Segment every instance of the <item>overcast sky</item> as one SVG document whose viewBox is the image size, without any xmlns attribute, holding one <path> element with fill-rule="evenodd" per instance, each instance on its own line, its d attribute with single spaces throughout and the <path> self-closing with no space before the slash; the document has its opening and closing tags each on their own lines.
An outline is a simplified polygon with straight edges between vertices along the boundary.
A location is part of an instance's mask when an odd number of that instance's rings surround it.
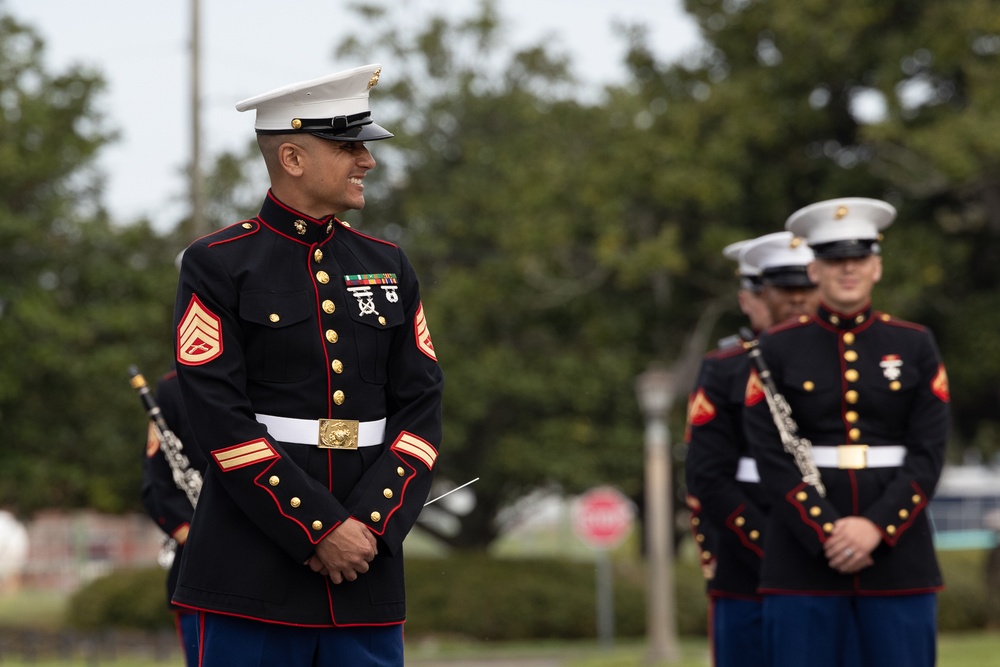
<svg viewBox="0 0 1000 667">
<path fill-rule="evenodd" d="M 0 6 L 21 22 L 32 26 L 46 42 L 45 67 L 51 72 L 77 62 L 98 68 L 109 84 L 102 101 L 110 125 L 120 130 L 122 139 L 104 151 L 100 164 L 108 178 L 106 201 L 115 220 L 126 223 L 147 216 L 163 228 L 172 225 L 187 212 L 186 187 L 182 172 L 190 153 L 191 115 L 189 97 L 191 0 L 0 0 Z M 199 0 L 201 21 L 202 156 L 243 147 L 252 135 L 252 117 L 234 111 L 236 101 L 274 88 L 366 63 L 336 61 L 332 50 L 350 30 L 360 31 L 358 24 L 345 25 L 340 9 L 352 3 L 332 0 Z M 510 44 L 515 47 L 545 41 L 552 51 L 569 54 L 576 77 L 594 86 L 623 79 L 624 44 L 612 29 L 613 21 L 647 26 L 651 45 L 660 58 L 673 60 L 697 45 L 697 29 L 681 7 L 681 0 L 498 0 L 499 13 L 509 25 Z M 443 11 L 464 16 L 476 10 L 476 0 L 397 0 L 393 6 L 408 13 L 414 25 L 423 25 L 422 17 Z M 392 63 L 371 58 L 389 73 Z"/>
</svg>

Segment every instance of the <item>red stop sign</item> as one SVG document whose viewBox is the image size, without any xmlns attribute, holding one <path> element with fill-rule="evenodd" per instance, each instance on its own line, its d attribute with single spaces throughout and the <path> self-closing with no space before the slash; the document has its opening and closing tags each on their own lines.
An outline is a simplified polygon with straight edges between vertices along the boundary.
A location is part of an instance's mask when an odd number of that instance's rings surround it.
<svg viewBox="0 0 1000 667">
<path fill-rule="evenodd" d="M 631 530 L 634 516 L 634 510 L 632 502 L 615 488 L 606 486 L 592 489 L 581 496 L 574 505 L 574 528 L 579 537 L 591 546 L 599 548 L 613 548 L 620 544 L 628 535 Z"/>
</svg>

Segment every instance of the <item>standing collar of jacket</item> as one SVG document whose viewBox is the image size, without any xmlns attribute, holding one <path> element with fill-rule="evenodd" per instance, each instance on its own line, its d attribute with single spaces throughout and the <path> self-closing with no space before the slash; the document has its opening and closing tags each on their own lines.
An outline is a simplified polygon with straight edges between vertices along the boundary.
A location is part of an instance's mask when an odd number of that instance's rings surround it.
<svg viewBox="0 0 1000 667">
<path fill-rule="evenodd" d="M 868 302 L 859 310 L 853 313 L 841 313 L 831 308 L 824 303 L 820 304 L 816 316 L 818 320 L 831 328 L 839 330 L 852 330 L 869 322 L 873 314 L 870 302 Z"/>
<path fill-rule="evenodd" d="M 311 245 L 323 243 L 333 235 L 340 222 L 333 215 L 318 219 L 314 218 L 297 211 L 286 205 L 276 198 L 273 193 L 269 190 L 257 217 L 263 225 L 283 236 L 306 245 Z"/>
</svg>

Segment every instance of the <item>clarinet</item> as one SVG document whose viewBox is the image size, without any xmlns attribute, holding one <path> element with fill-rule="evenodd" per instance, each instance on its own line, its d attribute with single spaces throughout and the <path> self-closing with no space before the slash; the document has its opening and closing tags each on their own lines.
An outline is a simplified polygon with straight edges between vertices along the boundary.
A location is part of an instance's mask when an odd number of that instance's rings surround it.
<svg viewBox="0 0 1000 667">
<path fill-rule="evenodd" d="M 759 346 L 759 342 L 748 328 L 742 326 L 739 336 L 744 340 L 743 344 L 755 366 L 762 382 L 764 394 L 771 414 L 780 436 L 785 451 L 791 454 L 797 467 L 802 474 L 802 480 L 815 488 L 820 497 L 825 497 L 827 491 L 820 478 L 820 474 L 814 462 L 811 451 L 812 443 L 798 434 L 798 427 L 792 416 L 790 405 L 784 397 L 777 389 L 770 371 L 763 358 Z"/>
<path fill-rule="evenodd" d="M 131 387 L 136 390 L 152 423 L 163 452 L 172 472 L 173 481 L 179 489 L 185 492 L 193 508 L 196 506 L 202 485 L 202 477 L 199 471 L 191 467 L 190 461 L 184 453 L 182 443 L 169 427 L 163 417 L 162 412 L 147 384 L 145 379 L 135 366 L 130 366 Z"/>
<path fill-rule="evenodd" d="M 130 385 L 138 394 L 149 417 L 163 453 L 171 469 L 173 481 L 180 490 L 184 491 L 192 507 L 196 506 L 203 482 L 201 474 L 198 470 L 192 467 L 188 458 L 183 451 L 183 444 L 166 423 L 161 410 L 147 384 L 145 379 L 135 366 L 129 366 Z M 172 537 L 167 537 L 157 560 L 166 570 L 172 565 L 178 544 Z"/>
</svg>

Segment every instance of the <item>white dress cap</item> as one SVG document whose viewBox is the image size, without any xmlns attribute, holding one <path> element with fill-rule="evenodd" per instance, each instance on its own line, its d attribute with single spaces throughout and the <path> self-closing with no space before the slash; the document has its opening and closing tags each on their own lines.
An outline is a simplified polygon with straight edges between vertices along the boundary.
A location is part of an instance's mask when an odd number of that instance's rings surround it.
<svg viewBox="0 0 1000 667">
<path fill-rule="evenodd" d="M 768 234 L 749 241 L 741 250 L 740 255 L 741 261 L 758 267 L 762 273 L 772 268 L 797 266 L 805 268 L 814 258 L 814 253 L 801 239 L 797 239 L 793 233 L 787 231 Z"/>
<path fill-rule="evenodd" d="M 802 240 L 790 232 L 786 231 L 765 235 L 749 241 L 740 250 L 740 261 L 759 267 L 761 274 L 762 283 L 786 287 L 813 286 L 806 273 L 806 267 L 814 258 L 814 253 Z"/>
<path fill-rule="evenodd" d="M 743 259 L 741 251 L 743 247 L 752 242 L 752 238 L 732 243 L 724 247 L 722 252 L 725 257 L 732 261 L 738 262 L 738 274 L 745 277 L 755 277 L 760 275 L 760 268 L 752 264 L 747 262 Z"/>
<path fill-rule="evenodd" d="M 862 256 L 878 250 L 876 242 L 879 238 L 881 230 L 889 226 L 896 216 L 896 209 L 887 202 L 869 198 L 840 198 L 815 203 L 798 210 L 787 219 L 785 228 L 797 236 L 802 237 L 813 249 L 817 258 Z"/>
<path fill-rule="evenodd" d="M 306 132 L 330 139 L 364 141 L 388 138 L 393 135 L 372 122 L 370 117 L 369 92 L 378 82 L 381 72 L 380 64 L 370 64 L 318 78 L 288 85 L 238 102 L 235 108 L 240 111 L 256 110 L 255 130 L 264 133 L 289 133 Z"/>
</svg>

